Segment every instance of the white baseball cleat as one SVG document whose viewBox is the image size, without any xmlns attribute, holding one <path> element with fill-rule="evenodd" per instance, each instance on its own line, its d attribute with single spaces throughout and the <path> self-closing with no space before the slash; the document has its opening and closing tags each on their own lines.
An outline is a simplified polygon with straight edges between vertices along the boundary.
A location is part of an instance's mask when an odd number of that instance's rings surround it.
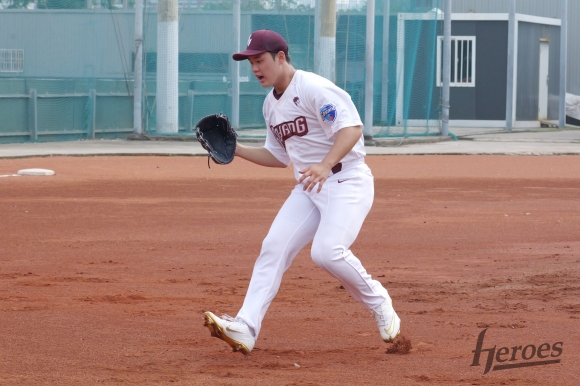
<svg viewBox="0 0 580 386">
<path fill-rule="evenodd" d="M 375 318 L 382 338 L 385 342 L 390 343 L 399 335 L 400 331 L 400 319 L 396 313 L 392 305 L 391 299 L 386 299 L 380 306 L 370 311 Z"/>
<path fill-rule="evenodd" d="M 234 352 L 239 351 L 245 355 L 249 354 L 252 350 L 255 344 L 255 340 L 248 326 L 245 324 L 236 320 L 228 315 L 223 315 L 221 319 L 211 312 L 208 311 L 204 313 L 205 326 L 210 330 L 212 337 L 216 337 L 223 340 L 231 346 Z"/>
</svg>

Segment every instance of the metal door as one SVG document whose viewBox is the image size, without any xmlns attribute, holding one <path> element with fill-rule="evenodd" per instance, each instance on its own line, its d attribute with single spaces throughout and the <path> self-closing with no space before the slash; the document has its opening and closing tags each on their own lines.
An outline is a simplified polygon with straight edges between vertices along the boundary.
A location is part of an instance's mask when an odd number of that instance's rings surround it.
<svg viewBox="0 0 580 386">
<path fill-rule="evenodd" d="M 539 63 L 539 77 L 538 118 L 540 120 L 547 120 L 548 116 L 548 94 L 549 72 L 549 40 L 540 40 Z"/>
</svg>

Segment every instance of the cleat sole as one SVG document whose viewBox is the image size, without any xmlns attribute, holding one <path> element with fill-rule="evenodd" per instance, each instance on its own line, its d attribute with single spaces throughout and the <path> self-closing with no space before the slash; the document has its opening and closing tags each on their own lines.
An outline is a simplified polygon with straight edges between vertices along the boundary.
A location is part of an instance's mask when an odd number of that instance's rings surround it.
<svg viewBox="0 0 580 386">
<path fill-rule="evenodd" d="M 400 335 L 401 331 L 400 328 L 396 335 L 392 338 L 387 340 L 383 340 L 387 343 L 391 343 Z"/>
<path fill-rule="evenodd" d="M 222 329 L 207 312 L 204 315 L 204 326 L 210 330 L 211 336 L 222 340 L 229 344 L 232 348 L 234 353 L 238 351 L 245 355 L 249 355 L 250 350 L 242 343 L 232 339 L 225 334 Z"/>
</svg>

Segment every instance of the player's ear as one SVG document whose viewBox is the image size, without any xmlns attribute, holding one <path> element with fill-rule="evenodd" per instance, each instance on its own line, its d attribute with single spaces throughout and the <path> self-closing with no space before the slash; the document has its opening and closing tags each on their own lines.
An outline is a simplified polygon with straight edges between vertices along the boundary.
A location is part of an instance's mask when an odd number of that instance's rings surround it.
<svg viewBox="0 0 580 386">
<path fill-rule="evenodd" d="M 286 61 L 284 52 L 283 51 L 279 51 L 276 56 L 278 60 L 280 63 L 284 63 Z"/>
</svg>

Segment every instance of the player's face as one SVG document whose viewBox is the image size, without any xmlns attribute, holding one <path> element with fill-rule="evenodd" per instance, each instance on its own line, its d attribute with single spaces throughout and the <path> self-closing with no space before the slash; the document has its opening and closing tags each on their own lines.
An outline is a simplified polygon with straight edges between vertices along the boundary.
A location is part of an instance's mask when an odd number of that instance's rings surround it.
<svg viewBox="0 0 580 386">
<path fill-rule="evenodd" d="M 275 84 L 279 74 L 280 67 L 277 62 L 268 51 L 256 56 L 251 56 L 247 59 L 250 61 L 252 67 L 252 71 L 260 83 L 262 87 L 271 87 Z"/>
</svg>

